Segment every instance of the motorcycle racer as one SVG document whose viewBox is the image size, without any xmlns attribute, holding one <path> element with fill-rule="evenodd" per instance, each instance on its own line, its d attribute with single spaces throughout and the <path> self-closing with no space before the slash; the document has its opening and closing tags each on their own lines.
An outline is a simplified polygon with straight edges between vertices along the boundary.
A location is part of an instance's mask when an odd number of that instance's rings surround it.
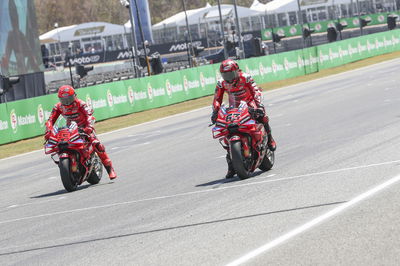
<svg viewBox="0 0 400 266">
<path fill-rule="evenodd" d="M 241 101 L 245 101 L 249 107 L 253 109 L 253 115 L 256 120 L 264 125 L 268 138 L 268 146 L 271 151 L 275 151 L 276 147 L 276 143 L 273 138 L 271 133 L 271 129 L 269 125 L 269 119 L 265 112 L 264 106 L 262 103 L 262 95 L 261 91 L 257 86 L 252 77 L 248 74 L 241 71 L 236 61 L 229 59 L 222 61 L 220 67 L 220 71 L 222 78 L 217 83 L 212 106 L 213 110 L 211 117 L 211 122 L 215 124 L 225 91 L 229 97 L 229 105 L 237 107 Z M 232 178 L 235 174 L 235 172 L 228 152 L 226 158 L 228 165 L 228 171 L 225 178 Z"/>
<path fill-rule="evenodd" d="M 60 115 L 64 117 L 68 126 L 72 122 L 76 122 L 80 129 L 89 136 L 88 139 L 93 146 L 97 154 L 100 158 L 108 173 L 110 180 L 115 179 L 117 176 L 113 168 L 111 160 L 105 150 L 105 146 L 99 141 L 95 133 L 94 127 L 95 119 L 92 115 L 93 111 L 85 102 L 77 98 L 74 88 L 68 85 L 62 85 L 58 91 L 58 97 L 60 102 L 55 105 L 47 122 L 46 123 L 45 139 L 48 140 L 54 125 Z"/>
</svg>

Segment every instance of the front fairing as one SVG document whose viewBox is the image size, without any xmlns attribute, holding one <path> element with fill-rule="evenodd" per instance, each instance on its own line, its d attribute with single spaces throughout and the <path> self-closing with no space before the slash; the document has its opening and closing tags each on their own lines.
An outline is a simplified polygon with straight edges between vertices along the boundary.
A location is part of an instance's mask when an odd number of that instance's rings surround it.
<svg viewBox="0 0 400 266">
<path fill-rule="evenodd" d="M 84 150 L 86 144 L 85 140 L 81 137 L 79 133 L 77 124 L 74 122 L 67 127 L 58 128 L 56 125 L 52 130 L 49 140 L 45 143 L 44 147 L 45 151 L 45 154 L 62 153 L 68 153 L 76 151 Z"/>
<path fill-rule="evenodd" d="M 250 134 L 259 129 L 258 125 L 254 119 L 250 115 L 246 102 L 242 102 L 237 106 L 233 105 L 228 107 L 224 104 L 220 108 L 216 122 L 216 123 L 212 130 L 213 136 L 215 138 L 219 138 L 225 136 L 242 133 L 245 134 Z"/>
</svg>

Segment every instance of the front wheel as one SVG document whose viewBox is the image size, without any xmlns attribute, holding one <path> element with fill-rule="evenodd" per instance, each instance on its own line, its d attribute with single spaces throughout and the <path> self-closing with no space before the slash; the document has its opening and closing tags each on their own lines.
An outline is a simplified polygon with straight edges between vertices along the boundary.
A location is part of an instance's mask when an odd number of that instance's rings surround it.
<svg viewBox="0 0 400 266">
<path fill-rule="evenodd" d="M 273 167 L 275 159 L 274 153 L 275 152 L 268 149 L 266 152 L 266 153 L 262 162 L 259 167 L 259 169 L 263 171 L 267 171 L 271 169 Z"/>
<path fill-rule="evenodd" d="M 100 181 L 102 176 L 103 170 L 103 166 L 101 162 L 99 157 L 96 155 L 95 154 L 92 163 L 93 163 L 93 167 L 92 171 L 89 176 L 87 180 L 87 182 L 93 185 L 98 184 Z"/>
<path fill-rule="evenodd" d="M 249 177 L 250 172 L 247 168 L 245 164 L 245 160 L 242 151 L 242 147 L 241 142 L 237 141 L 232 143 L 231 144 L 231 156 L 232 164 L 235 170 L 235 171 L 241 180 L 246 179 Z"/>
<path fill-rule="evenodd" d="M 75 191 L 76 190 L 78 185 L 78 181 L 76 181 L 70 169 L 70 162 L 69 158 L 61 158 L 59 162 L 59 166 L 61 178 L 64 188 L 69 192 Z"/>
</svg>

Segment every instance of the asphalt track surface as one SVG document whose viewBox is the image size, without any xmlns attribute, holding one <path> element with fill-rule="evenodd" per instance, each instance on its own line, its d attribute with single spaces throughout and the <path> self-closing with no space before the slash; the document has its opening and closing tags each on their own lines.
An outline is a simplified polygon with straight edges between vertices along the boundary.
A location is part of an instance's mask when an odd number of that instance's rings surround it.
<svg viewBox="0 0 400 266">
<path fill-rule="evenodd" d="M 400 260 L 400 93 L 399 58 L 388 62 L 294 86 L 264 93 L 264 101 L 271 118 L 271 125 L 278 145 L 275 168 L 265 173 L 259 171 L 243 182 L 235 178 L 228 183 L 223 177 L 226 171 L 224 151 L 212 137 L 209 122 L 210 108 L 205 108 L 106 134 L 100 136 L 109 152 L 119 176 L 113 183 L 104 175 L 100 184 L 93 186 L 84 185 L 77 192 L 65 193 L 60 180 L 57 166 L 41 151 L 27 154 L 0 161 L 0 265 L 240 265 L 397 265 Z"/>
</svg>

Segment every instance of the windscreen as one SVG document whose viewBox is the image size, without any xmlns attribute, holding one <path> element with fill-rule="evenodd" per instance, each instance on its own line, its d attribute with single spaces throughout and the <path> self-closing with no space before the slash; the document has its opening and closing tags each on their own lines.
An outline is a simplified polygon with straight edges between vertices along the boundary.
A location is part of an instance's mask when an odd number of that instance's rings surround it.
<svg viewBox="0 0 400 266">
<path fill-rule="evenodd" d="M 30 0 L 0 0 L 0 59 L 1 75 L 6 76 L 21 75 L 31 73 L 42 72 L 44 68 L 43 66 L 39 40 L 38 35 L 34 1 Z"/>
</svg>

